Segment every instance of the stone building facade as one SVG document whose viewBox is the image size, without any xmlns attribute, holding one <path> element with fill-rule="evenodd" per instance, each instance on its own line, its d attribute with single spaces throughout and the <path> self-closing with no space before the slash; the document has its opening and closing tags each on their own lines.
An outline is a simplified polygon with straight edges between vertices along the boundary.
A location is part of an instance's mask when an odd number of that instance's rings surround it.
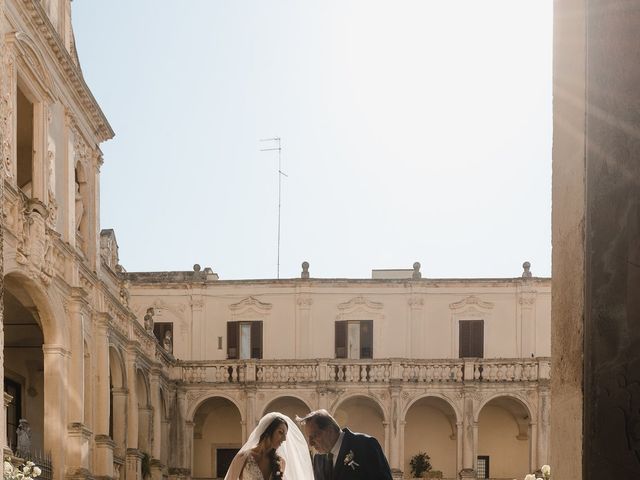
<svg viewBox="0 0 640 480">
<path fill-rule="evenodd" d="M 417 265 L 415 271 L 375 271 L 372 279 L 310 279 L 306 261 L 300 279 L 224 281 L 211 271 L 128 273 L 132 307 L 140 322 L 151 313 L 158 342 L 170 331 L 171 348 L 177 364 L 171 368 L 177 387 L 179 415 L 186 427 L 181 445 L 183 466 L 196 478 L 221 478 L 233 449 L 238 448 L 263 414 L 274 409 L 294 417 L 318 408 L 328 408 L 341 424 L 377 436 L 398 476 L 409 474 L 409 459 L 420 451 L 428 451 L 434 468 L 448 478 L 488 467 L 491 478 L 520 477 L 547 462 L 549 427 L 550 280 L 530 277 L 528 263 L 521 277 L 509 279 L 422 279 Z"/>
<path fill-rule="evenodd" d="M 69 0 L 0 0 L 0 195 L 2 199 L 2 371 L 5 382 L 5 405 L 0 422 L 2 446 L 15 449 L 19 419 L 27 419 L 31 426 L 31 456 L 51 455 L 50 479 L 140 479 L 148 472 L 153 479 L 219 478 L 224 465 L 264 412 L 275 409 L 294 416 L 319 407 L 328 408 L 342 424 L 378 437 L 397 476 L 407 475 L 410 456 L 425 449 L 445 477 L 468 476 L 488 467 L 490 477 L 519 477 L 548 460 L 550 280 L 532 277 L 527 266 L 520 276 L 506 279 L 421 279 L 419 264 L 406 271 L 375 271 L 372 279 L 315 279 L 304 264 L 300 278 L 283 280 L 223 281 L 210 269 L 181 272 L 126 273 L 119 264 L 117 238 L 112 230 L 101 230 L 99 217 L 101 152 L 99 146 L 114 134 L 84 81 L 75 49 Z"/>
</svg>

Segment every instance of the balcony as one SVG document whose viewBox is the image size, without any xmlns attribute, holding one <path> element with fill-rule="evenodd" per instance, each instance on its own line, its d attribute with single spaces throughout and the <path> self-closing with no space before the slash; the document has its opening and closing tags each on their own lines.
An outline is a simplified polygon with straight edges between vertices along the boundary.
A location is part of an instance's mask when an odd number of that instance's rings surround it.
<svg viewBox="0 0 640 480">
<path fill-rule="evenodd" d="M 238 360 L 216 361 L 179 361 L 172 369 L 172 378 L 188 384 L 244 384 L 248 383 L 263 384 L 304 384 L 327 383 L 364 384 L 381 384 L 393 382 L 427 384 L 460 384 L 464 382 L 500 383 L 515 382 L 535 382 L 550 379 L 550 357 L 539 357 L 528 359 L 457 359 L 433 360 L 394 359 L 352 360 L 321 359 L 317 360 Z"/>
</svg>

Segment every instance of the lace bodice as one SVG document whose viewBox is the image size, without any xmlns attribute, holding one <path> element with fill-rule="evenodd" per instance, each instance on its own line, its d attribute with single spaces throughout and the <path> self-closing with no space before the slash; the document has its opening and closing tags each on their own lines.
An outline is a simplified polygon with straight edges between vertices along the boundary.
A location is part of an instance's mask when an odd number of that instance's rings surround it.
<svg viewBox="0 0 640 480">
<path fill-rule="evenodd" d="M 241 480 L 265 480 L 261 472 L 257 463 L 253 457 L 253 455 L 249 454 L 246 461 L 243 471 L 242 470 Z"/>
</svg>

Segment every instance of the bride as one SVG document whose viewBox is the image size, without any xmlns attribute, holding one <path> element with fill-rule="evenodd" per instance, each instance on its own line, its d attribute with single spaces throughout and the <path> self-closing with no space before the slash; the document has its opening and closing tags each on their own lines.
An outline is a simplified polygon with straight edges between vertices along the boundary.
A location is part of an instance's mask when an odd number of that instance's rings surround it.
<svg viewBox="0 0 640 480">
<path fill-rule="evenodd" d="M 308 448 L 305 438 L 296 424 L 287 416 L 277 412 L 271 412 L 262 417 L 257 426 L 250 435 L 247 441 L 234 458 L 225 477 L 225 480 L 300 480 L 313 479 L 313 471 Z"/>
</svg>

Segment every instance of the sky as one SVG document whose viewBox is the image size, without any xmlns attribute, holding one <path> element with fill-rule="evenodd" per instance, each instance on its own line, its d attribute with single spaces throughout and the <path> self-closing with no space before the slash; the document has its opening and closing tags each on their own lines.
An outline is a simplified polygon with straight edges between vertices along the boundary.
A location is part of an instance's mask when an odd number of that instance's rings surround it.
<svg viewBox="0 0 640 480">
<path fill-rule="evenodd" d="M 372 269 L 410 268 L 418 260 L 425 278 L 517 277 L 521 274 L 523 260 L 531 261 L 534 276 L 551 276 L 552 0 L 309 0 L 76 0 L 72 2 L 75 39 L 84 77 L 117 136 L 101 145 L 105 160 L 101 172 L 101 228 L 115 228 L 121 263 L 127 271 L 191 270 L 194 263 L 210 267 L 224 279 L 276 278 L 278 249 L 278 155 L 259 139 L 281 137 L 282 146 L 280 253 L 280 278 L 299 277 L 303 260 L 309 262 L 311 277 L 370 278 Z"/>
</svg>

